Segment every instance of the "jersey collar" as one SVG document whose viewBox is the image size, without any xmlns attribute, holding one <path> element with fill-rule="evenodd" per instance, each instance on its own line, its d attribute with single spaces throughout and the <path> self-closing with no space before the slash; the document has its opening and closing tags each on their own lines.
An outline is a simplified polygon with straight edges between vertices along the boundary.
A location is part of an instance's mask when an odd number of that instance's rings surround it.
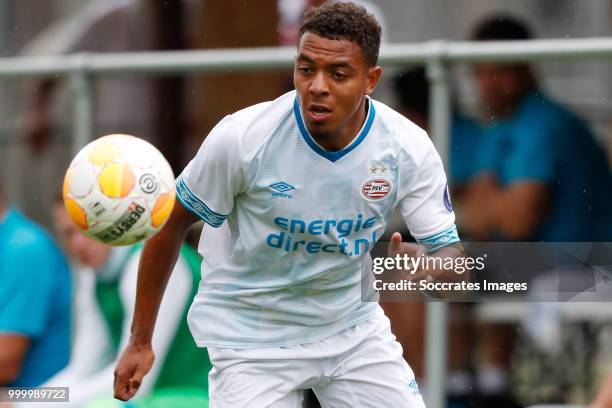
<svg viewBox="0 0 612 408">
<path fill-rule="evenodd" d="M 309 133 L 304 123 L 300 109 L 298 100 L 296 95 L 294 102 L 294 112 L 297 124 L 301 135 L 307 144 L 313 151 L 331 162 L 335 162 L 357 147 L 365 138 L 371 129 L 375 116 L 375 109 L 370 97 L 366 95 L 367 111 L 367 115 L 363 125 L 357 136 L 344 149 L 337 151 L 328 151 L 321 147 L 312 137 Z"/>
</svg>

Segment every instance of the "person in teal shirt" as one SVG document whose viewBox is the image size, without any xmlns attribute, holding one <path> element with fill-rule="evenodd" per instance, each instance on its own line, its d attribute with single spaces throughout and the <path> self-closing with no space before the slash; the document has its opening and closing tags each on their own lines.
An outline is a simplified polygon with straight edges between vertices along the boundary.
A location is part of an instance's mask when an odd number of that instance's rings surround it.
<svg viewBox="0 0 612 408">
<path fill-rule="evenodd" d="M 585 122 L 566 108 L 547 97 L 538 86 L 530 67 L 524 64 L 479 63 L 475 68 L 475 78 L 488 122 L 483 131 L 483 136 L 474 165 L 477 176 L 470 184 L 464 206 L 459 210 L 462 216 L 460 225 L 473 236 L 483 239 L 558 242 L 587 242 L 612 240 L 612 178 L 604 149 L 599 145 Z M 517 40 L 530 38 L 529 32 L 523 24 L 510 18 L 497 17 L 485 22 L 476 31 L 475 40 Z"/>
<path fill-rule="evenodd" d="M 17 210 L 5 207 L 0 187 L 0 386 L 23 387 L 39 386 L 68 364 L 70 352 L 71 278 L 67 263 L 61 252 L 47 233 Z"/>
</svg>

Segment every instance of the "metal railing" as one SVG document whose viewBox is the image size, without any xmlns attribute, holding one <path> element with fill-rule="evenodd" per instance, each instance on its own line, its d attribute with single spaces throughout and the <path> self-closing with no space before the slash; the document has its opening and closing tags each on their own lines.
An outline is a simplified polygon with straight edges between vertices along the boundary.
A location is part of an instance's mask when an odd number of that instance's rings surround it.
<svg viewBox="0 0 612 408">
<path fill-rule="evenodd" d="M 287 69 L 292 67 L 295 54 L 295 47 L 276 47 L 222 50 L 149 52 L 94 54 L 89 53 L 60 56 L 0 58 L 0 77 L 40 77 L 60 75 L 70 76 L 74 94 L 73 147 L 75 152 L 93 138 L 93 104 L 92 79 L 96 76 L 123 73 L 140 73 L 150 75 L 176 73 L 235 72 Z M 599 59 L 612 58 L 612 38 L 590 38 L 586 39 L 567 39 L 491 42 L 484 43 L 433 41 L 420 44 L 408 44 L 386 45 L 381 49 L 379 63 L 384 66 L 414 64 L 426 65 L 430 87 L 431 135 L 446 167 L 448 163 L 450 117 L 450 98 L 448 72 L 449 63 L 464 62 L 495 61 L 499 62 L 580 59 Z M 426 357 L 427 405 L 431 408 L 444 408 L 444 394 L 446 375 L 447 324 L 447 305 L 442 302 L 429 302 L 427 306 Z"/>
</svg>

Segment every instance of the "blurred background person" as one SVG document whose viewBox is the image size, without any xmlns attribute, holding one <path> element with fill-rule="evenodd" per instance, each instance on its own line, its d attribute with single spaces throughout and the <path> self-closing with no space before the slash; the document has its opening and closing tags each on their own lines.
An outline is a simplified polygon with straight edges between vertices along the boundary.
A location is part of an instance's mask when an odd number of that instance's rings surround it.
<svg viewBox="0 0 612 408">
<path fill-rule="evenodd" d="M 462 215 L 460 225 L 471 235 L 480 239 L 561 242 L 612 241 L 612 179 L 604 150 L 596 141 L 587 124 L 579 117 L 548 97 L 538 85 L 531 68 L 525 64 L 478 63 L 473 70 L 483 113 L 486 120 L 481 147 L 478 151 L 476 169 L 478 176 L 469 183 L 461 211 Z M 522 21 L 506 16 L 495 16 L 477 25 L 472 38 L 477 41 L 500 40 L 524 40 L 532 38 L 530 31 Z"/>
<path fill-rule="evenodd" d="M 141 245 L 129 247 L 112 247 L 86 237 L 71 220 L 66 212 L 61 199 L 56 202 L 53 213 L 57 232 L 66 250 L 74 262 L 77 278 L 79 283 L 75 310 L 76 330 L 73 348 L 73 355 L 68 366 L 44 385 L 51 386 L 70 386 L 70 406 L 80 407 L 99 399 L 98 403 L 114 403 L 112 397 L 113 373 L 120 348 L 128 342 L 130 335 L 130 324 L 135 301 L 137 276 Z M 187 406 L 208 406 L 208 372 L 211 366 L 206 349 L 197 347 L 188 329 L 186 315 L 200 280 L 200 256 L 185 243 L 181 250 L 178 262 L 168 283 L 168 291 L 161 304 L 153 344 L 156 359 L 152 369 L 153 378 L 147 378 L 140 387 L 144 397 L 135 402 L 135 407 L 164 406 L 180 407 Z"/>
<path fill-rule="evenodd" d="M 523 63 L 477 63 L 473 69 L 483 120 L 482 138 L 475 157 L 475 175 L 467 184 L 463 198 L 457 205 L 460 228 L 474 239 L 495 241 L 576 242 L 610 241 L 612 237 L 612 179 L 604 149 L 597 142 L 586 122 L 568 109 L 551 99 L 539 85 L 530 66 Z M 487 393 L 496 394 L 508 388 L 510 380 L 508 376 L 517 329 L 507 324 L 479 326 L 480 364 L 478 387 Z M 530 30 L 524 22 L 509 16 L 497 15 L 481 21 L 473 32 L 472 39 L 478 41 L 526 40 L 533 38 Z M 509 270 L 507 259 L 500 269 L 487 268 L 486 278 L 492 280 L 531 281 L 535 276 L 526 276 L 522 270 Z M 537 337 L 544 321 L 536 320 L 537 315 L 534 303 L 524 321 L 532 322 L 526 328 L 536 328 L 529 334 Z M 536 389 L 545 387 L 547 381 L 541 380 L 542 387 L 530 380 L 522 388 L 531 390 L 523 394 L 523 398 L 533 398 Z M 521 354 L 525 356 L 526 344 L 521 342 Z M 547 374 L 552 374 L 553 358 Z"/>
<path fill-rule="evenodd" d="M 8 207 L 4 200 L 4 190 L 0 179 L 0 386 L 23 387 L 39 386 L 66 366 L 69 359 L 70 338 L 71 279 L 67 262 L 58 247 L 43 229 L 28 219 L 17 210 Z"/>
</svg>

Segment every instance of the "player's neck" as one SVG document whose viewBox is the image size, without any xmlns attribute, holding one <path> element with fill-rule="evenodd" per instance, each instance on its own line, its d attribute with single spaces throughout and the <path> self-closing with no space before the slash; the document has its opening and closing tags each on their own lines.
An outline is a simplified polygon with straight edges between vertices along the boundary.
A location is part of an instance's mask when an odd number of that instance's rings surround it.
<svg viewBox="0 0 612 408">
<path fill-rule="evenodd" d="M 359 105 L 361 106 L 349 120 L 345 126 L 337 132 L 333 133 L 317 135 L 312 135 L 316 142 L 327 151 L 340 151 L 349 145 L 355 138 L 362 127 L 366 119 L 368 106 L 367 101 L 364 97 L 363 103 Z"/>
</svg>

